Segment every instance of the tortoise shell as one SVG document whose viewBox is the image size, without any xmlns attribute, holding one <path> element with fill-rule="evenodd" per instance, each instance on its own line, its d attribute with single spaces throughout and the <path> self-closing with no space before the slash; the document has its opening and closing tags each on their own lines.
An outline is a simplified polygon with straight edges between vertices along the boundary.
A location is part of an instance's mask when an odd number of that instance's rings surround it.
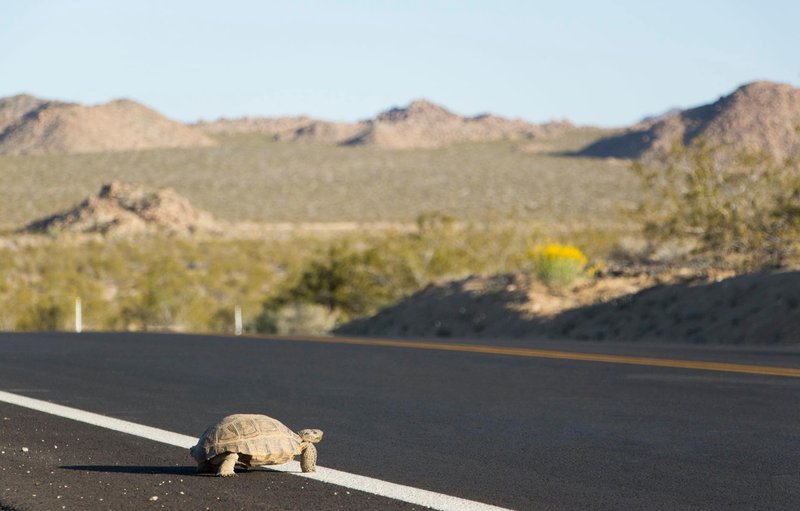
<svg viewBox="0 0 800 511">
<path fill-rule="evenodd" d="M 220 454 L 230 452 L 239 453 L 239 462 L 250 465 L 284 464 L 301 453 L 301 437 L 278 420 L 263 415 L 251 414 L 235 414 L 223 418 L 216 424 L 208 428 L 201 436 L 195 448 L 208 460 Z"/>
</svg>

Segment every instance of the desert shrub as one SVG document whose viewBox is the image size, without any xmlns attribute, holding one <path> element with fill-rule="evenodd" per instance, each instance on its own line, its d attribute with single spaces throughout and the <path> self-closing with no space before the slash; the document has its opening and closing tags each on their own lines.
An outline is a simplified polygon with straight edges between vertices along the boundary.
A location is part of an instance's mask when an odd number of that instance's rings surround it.
<svg viewBox="0 0 800 511">
<path fill-rule="evenodd" d="M 335 326 L 337 321 L 337 313 L 322 305 L 306 303 L 293 303 L 282 306 L 276 310 L 264 310 L 255 320 L 254 325 L 256 331 L 263 333 L 285 335 L 321 335 L 329 333 Z"/>
<path fill-rule="evenodd" d="M 423 233 L 438 232 L 450 229 L 454 226 L 456 220 L 452 215 L 439 211 L 434 211 L 430 212 L 422 213 L 416 217 L 416 224 L 419 232 Z"/>
<path fill-rule="evenodd" d="M 764 153 L 744 153 L 733 159 L 722 157 L 716 149 L 702 139 L 687 148 L 678 145 L 652 162 L 635 164 L 633 170 L 642 182 L 644 197 L 635 212 L 648 239 L 653 243 L 689 241 L 693 244 L 693 254 L 710 259 L 716 263 L 749 269 L 783 264 L 797 255 L 800 232 L 800 163 L 795 159 L 778 160 Z"/>
<path fill-rule="evenodd" d="M 218 307 L 213 313 L 208 316 L 206 327 L 209 332 L 230 334 L 235 332 L 234 317 L 234 310 L 229 307 Z"/>
<path fill-rule="evenodd" d="M 323 257 L 311 262 L 299 276 L 296 281 L 264 303 L 264 311 L 275 311 L 286 305 L 300 303 L 317 304 L 325 307 L 332 313 L 336 312 L 346 319 L 369 314 L 415 288 L 415 282 L 410 270 L 402 259 L 393 258 L 391 254 L 372 248 L 361 250 L 354 248 L 348 243 L 332 246 Z"/>
<path fill-rule="evenodd" d="M 501 218 L 495 221 L 477 222 L 456 222 L 446 216 L 435 214 L 418 218 L 418 231 L 401 235 L 387 236 L 375 242 L 374 246 L 379 250 L 390 252 L 403 259 L 411 269 L 417 286 L 421 288 L 431 282 L 459 278 L 472 274 L 487 274 L 521 270 L 526 266 L 529 240 L 539 230 L 534 226 Z"/>
<path fill-rule="evenodd" d="M 534 273 L 541 281 L 549 286 L 558 287 L 565 287 L 571 285 L 583 274 L 588 262 L 587 258 L 577 247 L 553 243 L 536 245 L 530 252 L 530 256 Z"/>
<path fill-rule="evenodd" d="M 180 314 L 192 298 L 191 285 L 186 266 L 177 258 L 165 251 L 152 261 L 147 261 L 147 267 L 134 282 L 134 287 L 122 306 L 121 315 L 129 328 L 145 330 L 168 327 L 176 324 Z"/>
<path fill-rule="evenodd" d="M 264 334 L 276 334 L 278 331 L 276 309 L 272 308 L 272 304 L 265 303 L 260 312 L 252 321 L 251 328 L 256 332 Z"/>
<path fill-rule="evenodd" d="M 28 309 L 24 311 L 17 325 L 17 329 L 31 331 L 56 331 L 65 328 L 68 315 L 66 308 L 62 305 L 51 299 L 46 299 L 41 302 L 32 304 Z"/>
</svg>

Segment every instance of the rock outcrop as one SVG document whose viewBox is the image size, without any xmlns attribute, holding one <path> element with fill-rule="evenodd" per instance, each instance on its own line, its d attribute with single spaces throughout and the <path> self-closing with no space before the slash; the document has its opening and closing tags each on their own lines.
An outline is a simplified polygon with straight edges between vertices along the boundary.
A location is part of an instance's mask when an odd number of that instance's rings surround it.
<svg viewBox="0 0 800 511">
<path fill-rule="evenodd" d="M 116 182 L 104 185 L 98 194 L 86 199 L 73 209 L 35 221 L 24 228 L 26 232 L 52 233 L 69 232 L 112 234 L 123 235 L 147 231 L 162 231 L 187 234 L 202 230 L 213 230 L 217 224 L 209 213 L 194 208 L 188 200 L 171 188 L 154 190 L 139 186 Z"/>
</svg>

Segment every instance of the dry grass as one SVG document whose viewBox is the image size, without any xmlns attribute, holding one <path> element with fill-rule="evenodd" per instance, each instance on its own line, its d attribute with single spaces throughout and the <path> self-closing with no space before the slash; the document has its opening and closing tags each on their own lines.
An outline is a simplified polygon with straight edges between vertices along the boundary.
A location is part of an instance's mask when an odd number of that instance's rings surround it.
<svg viewBox="0 0 800 511">
<path fill-rule="evenodd" d="M 269 222 L 413 221 L 419 214 L 433 211 L 444 212 L 464 221 L 509 218 L 551 225 L 617 225 L 617 206 L 634 201 L 638 194 L 625 164 L 556 155 L 556 151 L 575 150 L 599 135 L 598 131 L 582 130 L 557 140 L 468 144 L 428 150 L 390 151 L 364 147 L 340 147 L 317 144 L 277 143 L 262 135 L 223 136 L 218 147 L 152 150 L 95 154 L 20 156 L 0 156 L 0 172 L 4 185 L 0 193 L 0 228 L 11 229 L 48 214 L 69 208 L 113 179 L 159 187 L 172 186 L 196 205 L 223 220 Z"/>
</svg>

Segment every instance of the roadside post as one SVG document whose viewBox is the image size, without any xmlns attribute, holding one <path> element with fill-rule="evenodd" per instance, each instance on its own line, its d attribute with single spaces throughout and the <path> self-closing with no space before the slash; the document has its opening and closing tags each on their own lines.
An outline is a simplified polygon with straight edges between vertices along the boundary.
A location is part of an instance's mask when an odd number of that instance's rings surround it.
<svg viewBox="0 0 800 511">
<path fill-rule="evenodd" d="M 82 333 L 82 314 L 81 299 L 76 297 L 75 304 L 75 329 L 76 333 Z"/>
<path fill-rule="evenodd" d="M 234 321 L 235 323 L 234 333 L 238 336 L 242 334 L 242 319 L 241 308 L 238 304 L 235 307 Z"/>
</svg>

